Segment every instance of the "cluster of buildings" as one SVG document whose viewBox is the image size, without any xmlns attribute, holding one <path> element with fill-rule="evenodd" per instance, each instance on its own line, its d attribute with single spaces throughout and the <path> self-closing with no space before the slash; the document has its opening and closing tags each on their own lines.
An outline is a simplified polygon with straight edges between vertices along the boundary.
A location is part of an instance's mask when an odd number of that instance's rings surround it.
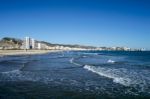
<svg viewBox="0 0 150 99">
<path fill-rule="evenodd" d="M 131 51 L 133 49 L 126 47 L 99 47 L 95 49 L 99 50 L 103 50 L 114 51 Z"/>
<path fill-rule="evenodd" d="M 105 51 L 103 50 L 110 51 L 145 51 L 145 49 L 144 48 L 140 49 L 134 49 L 127 47 L 98 47 L 95 49 L 93 50 Z"/>
<path fill-rule="evenodd" d="M 77 47 L 73 47 L 58 45 L 52 46 L 48 45 L 45 43 L 41 42 L 29 37 L 25 37 L 25 39 L 23 41 L 22 48 L 25 49 L 37 49 L 42 50 L 40 49 L 51 50 L 91 50 L 95 51 L 93 50 L 97 51 L 101 51 L 105 50 L 110 51 L 144 51 L 144 49 L 133 49 L 126 47 L 96 47 L 92 48 L 88 47 L 88 48 Z"/>
<path fill-rule="evenodd" d="M 45 43 L 41 42 L 29 37 L 25 37 L 24 41 L 23 39 L 22 49 L 27 49 L 25 50 L 33 49 L 37 50 L 35 49 L 44 50 L 86 50 L 82 48 L 71 47 L 63 46 L 60 45 L 50 46 Z"/>
<path fill-rule="evenodd" d="M 47 49 L 48 46 L 47 45 L 40 42 L 34 39 L 29 37 L 25 37 L 24 41 L 23 39 L 22 49 Z"/>
</svg>

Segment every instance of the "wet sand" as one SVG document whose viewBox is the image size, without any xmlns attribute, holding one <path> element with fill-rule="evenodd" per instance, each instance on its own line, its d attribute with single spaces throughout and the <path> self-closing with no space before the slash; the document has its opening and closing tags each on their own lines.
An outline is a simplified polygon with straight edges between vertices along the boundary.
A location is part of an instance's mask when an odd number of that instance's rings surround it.
<svg viewBox="0 0 150 99">
<path fill-rule="evenodd" d="M 24 50 L 0 50 L 0 57 L 4 56 L 15 55 L 29 55 L 42 54 L 53 52 L 57 52 L 62 50 L 26 50 L 28 51 Z"/>
</svg>

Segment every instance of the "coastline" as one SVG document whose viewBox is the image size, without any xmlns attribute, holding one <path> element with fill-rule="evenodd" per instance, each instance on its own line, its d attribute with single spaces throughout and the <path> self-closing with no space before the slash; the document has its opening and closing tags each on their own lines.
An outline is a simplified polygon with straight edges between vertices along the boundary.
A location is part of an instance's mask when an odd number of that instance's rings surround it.
<svg viewBox="0 0 150 99">
<path fill-rule="evenodd" d="M 20 55 L 31 55 L 44 54 L 54 52 L 58 52 L 63 50 L 26 50 L 28 51 L 24 50 L 0 50 L 0 57 L 7 56 Z"/>
</svg>

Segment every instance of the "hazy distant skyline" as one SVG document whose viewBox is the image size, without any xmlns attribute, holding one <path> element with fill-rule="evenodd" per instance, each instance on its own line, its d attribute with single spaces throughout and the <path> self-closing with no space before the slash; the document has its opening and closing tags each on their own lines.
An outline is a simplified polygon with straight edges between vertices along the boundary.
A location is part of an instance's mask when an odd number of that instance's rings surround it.
<svg viewBox="0 0 150 99">
<path fill-rule="evenodd" d="M 52 43 L 71 44 L 93 45 L 94 46 L 105 46 L 109 47 L 116 46 L 125 46 L 133 48 L 145 48 L 150 49 L 150 1 L 148 0 L 0 0 L 0 38 L 5 37 L 9 37 L 24 38 L 25 36 L 29 36 L 36 39 L 41 40 L 47 41 Z"/>
</svg>

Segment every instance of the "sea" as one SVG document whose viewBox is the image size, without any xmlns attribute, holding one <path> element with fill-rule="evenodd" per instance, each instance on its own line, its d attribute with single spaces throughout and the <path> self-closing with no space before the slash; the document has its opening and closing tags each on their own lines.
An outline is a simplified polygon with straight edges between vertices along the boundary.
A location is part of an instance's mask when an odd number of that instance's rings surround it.
<svg viewBox="0 0 150 99">
<path fill-rule="evenodd" d="M 0 99 L 150 99 L 150 51 L 59 51 L 61 52 L 56 52 L 38 55 L 20 55 L 6 56 L 0 57 Z"/>
</svg>

